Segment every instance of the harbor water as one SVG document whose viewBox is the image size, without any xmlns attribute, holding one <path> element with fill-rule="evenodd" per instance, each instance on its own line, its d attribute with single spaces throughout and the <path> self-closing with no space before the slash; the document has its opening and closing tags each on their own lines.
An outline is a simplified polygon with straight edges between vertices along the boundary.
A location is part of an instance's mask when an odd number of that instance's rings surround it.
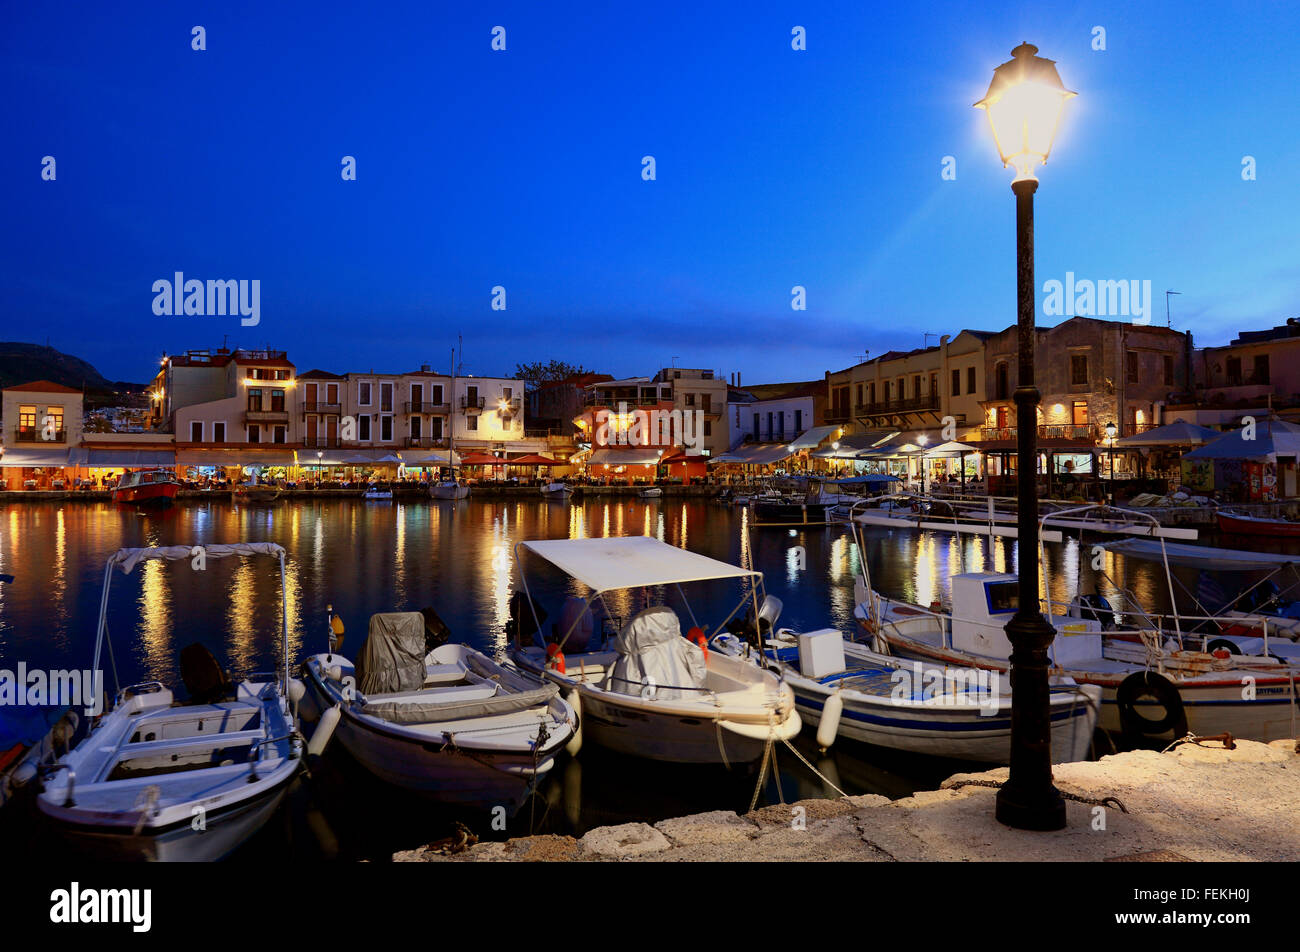
<svg viewBox="0 0 1300 952">
<path fill-rule="evenodd" d="M 522 540 L 643 535 L 763 572 L 766 592 L 783 601 L 780 625 L 800 630 L 853 627 L 853 582 L 864 557 L 876 589 L 918 604 L 947 603 L 950 576 L 964 570 L 1015 571 L 1014 540 L 869 527 L 862 553 L 844 526 L 750 527 L 748 511 L 700 499 L 553 501 L 538 499 L 366 502 L 361 499 L 188 502 L 151 514 L 103 503 L 12 504 L 0 509 L 0 571 L 16 578 L 0 589 L 0 668 L 86 669 L 90 667 L 106 559 L 120 547 L 268 540 L 286 548 L 290 663 L 326 647 L 328 605 L 345 621 L 344 655 L 356 652 L 373 613 L 433 607 L 458 639 L 499 657 L 504 652 L 510 598 L 520 580 L 515 545 Z M 575 759 L 564 758 L 505 827 L 489 818 L 453 817 L 373 779 L 335 744 L 307 782 L 298 782 L 275 819 L 235 859 L 273 853 L 304 858 L 382 858 L 447 835 L 454 820 L 464 820 L 482 839 L 543 832 L 580 834 L 591 827 L 722 809 L 744 812 L 754 798 L 758 771 L 677 767 L 608 754 L 588 746 Z M 145 561 L 128 577 L 115 572 L 107 618 L 120 683 L 158 680 L 179 688 L 178 655 L 191 641 L 204 643 L 235 678 L 281 666 L 281 578 L 269 559 L 209 560 L 200 572 L 187 562 Z M 805 732 L 797 746 L 814 770 L 783 747 L 756 797 L 759 806 L 845 792 L 902 796 L 933 787 L 963 765 L 841 742 L 821 755 Z M 1079 591 L 1112 595 L 1120 585 L 1156 612 L 1169 606 L 1160 564 L 1123 560 L 1069 536 L 1046 547 L 1048 589 L 1054 601 L 1066 602 Z M 743 594 L 735 582 L 688 586 L 685 595 L 701 626 L 715 625 L 729 614 Z M 552 608 L 582 587 L 527 553 L 522 562 L 535 598 Z M 610 606 L 626 616 L 644 606 L 647 593 L 619 593 Z M 3 834 L 40 839 L 40 823 Z"/>
</svg>

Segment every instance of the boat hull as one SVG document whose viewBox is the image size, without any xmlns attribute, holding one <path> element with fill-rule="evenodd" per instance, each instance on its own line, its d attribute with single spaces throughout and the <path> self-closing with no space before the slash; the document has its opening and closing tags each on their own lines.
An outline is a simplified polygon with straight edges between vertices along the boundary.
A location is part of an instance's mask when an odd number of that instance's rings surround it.
<svg viewBox="0 0 1300 952">
<path fill-rule="evenodd" d="M 128 487 L 114 490 L 112 498 L 115 503 L 138 506 L 163 507 L 172 505 L 180 485 L 173 483 L 152 483 Z"/>
<path fill-rule="evenodd" d="M 1254 518 L 1247 518 L 1220 512 L 1216 516 L 1220 530 L 1224 532 L 1242 535 L 1251 535 L 1292 538 L 1300 538 L 1300 522 Z"/>
</svg>

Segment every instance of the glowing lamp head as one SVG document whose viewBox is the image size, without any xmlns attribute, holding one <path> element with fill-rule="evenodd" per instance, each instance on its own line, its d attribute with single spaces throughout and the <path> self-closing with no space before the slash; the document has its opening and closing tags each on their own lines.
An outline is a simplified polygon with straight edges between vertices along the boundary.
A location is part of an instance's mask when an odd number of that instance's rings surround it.
<svg viewBox="0 0 1300 952">
<path fill-rule="evenodd" d="M 1113 422 L 1108 422 L 1105 427 L 1105 431 L 1108 439 L 1113 441 L 1116 438 L 1118 430 L 1117 425 Z"/>
<path fill-rule="evenodd" d="M 1023 43 L 1012 51 L 1013 59 L 997 67 L 986 96 L 974 106 L 986 111 L 1004 167 L 1013 166 L 1017 173 L 1016 180 L 1034 179 L 1035 166 L 1046 163 L 1059 126 L 1065 102 L 1077 94 L 1064 88 L 1054 61 L 1037 56 L 1038 48 L 1028 43 Z"/>
</svg>

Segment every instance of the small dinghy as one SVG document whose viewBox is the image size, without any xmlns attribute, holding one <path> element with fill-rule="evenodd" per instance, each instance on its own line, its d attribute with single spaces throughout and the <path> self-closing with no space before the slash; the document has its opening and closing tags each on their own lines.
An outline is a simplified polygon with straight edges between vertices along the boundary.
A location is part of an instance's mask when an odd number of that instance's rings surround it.
<svg viewBox="0 0 1300 952">
<path fill-rule="evenodd" d="M 589 741 L 622 753 L 671 763 L 747 764 L 761 759 L 768 745 L 795 737 L 801 727 L 792 692 L 775 674 L 740 659 L 703 651 L 704 632 L 693 624 L 686 639 L 675 610 L 667 605 L 646 606 L 612 636 L 594 621 L 593 602 L 611 592 L 640 589 L 677 589 L 685 583 L 740 579 L 748 583 L 733 616 L 753 594 L 761 574 L 680 549 L 649 537 L 620 537 L 520 542 L 518 548 L 538 555 L 591 590 L 586 598 L 574 596 L 565 606 L 548 644 L 536 643 L 544 612 L 527 596 L 527 577 L 520 566 L 525 589 L 518 600 L 511 659 L 522 668 L 543 675 L 559 686 L 578 710 L 582 729 L 570 752 Z"/>
<path fill-rule="evenodd" d="M 638 496 L 643 499 L 659 498 L 663 495 L 662 488 L 658 487 L 649 487 L 639 491 Z"/>
<path fill-rule="evenodd" d="M 459 500 L 467 498 L 470 494 L 470 486 L 459 483 L 456 479 L 439 481 L 430 486 L 430 497 L 437 500 Z"/>
<path fill-rule="evenodd" d="M 1010 753 L 1011 688 L 1006 673 L 935 665 L 889 657 L 843 640 L 841 633 L 832 629 L 800 634 L 783 628 L 767 639 L 761 663 L 755 650 L 736 635 L 720 634 L 710 643 L 717 651 L 775 667 L 794 692 L 798 709 L 807 723 L 815 725 L 818 743 L 825 750 L 837 736 L 877 746 L 952 759 L 1007 765 Z M 1052 761 L 1058 763 L 1086 760 L 1100 710 L 1101 688 L 1080 686 L 1067 678 L 1053 679 L 1050 704 Z"/>
<path fill-rule="evenodd" d="M 302 765 L 303 740 L 296 730 L 289 699 L 287 608 L 284 584 L 284 549 L 270 541 L 201 546 L 204 559 L 265 555 L 279 559 L 282 601 L 284 670 L 231 685 L 211 655 L 201 645 L 191 645 L 181 656 L 182 670 L 192 700 L 176 704 L 172 691 L 156 680 L 116 690 L 112 709 L 95 720 L 87 737 L 43 771 L 47 776 L 37 800 L 39 809 L 74 846 L 103 858 L 196 861 L 218 860 L 237 848 L 268 821 Z M 128 574 L 143 560 L 192 560 L 201 547 L 122 548 L 107 561 L 92 670 L 100 670 L 102 650 L 108 641 L 106 616 L 113 570 Z"/>
<path fill-rule="evenodd" d="M 431 631 L 422 612 L 380 613 L 370 617 L 368 637 L 356 664 L 336 652 L 332 633 L 330 651 L 310 657 L 302 667 L 312 705 L 304 711 L 304 719 L 324 718 L 332 708 L 339 711 L 337 734 L 340 743 L 361 765 L 388 783 L 427 794 L 443 803 L 480 810 L 507 804 L 513 813 L 551 767 L 577 727 L 577 716 L 552 684 L 497 663 L 472 647 L 451 643 L 429 649 Z M 331 617 L 332 632 L 342 627 Z"/>
<path fill-rule="evenodd" d="M 363 499 L 367 501 L 392 501 L 393 497 L 393 493 L 390 489 L 386 489 L 375 486 L 372 486 L 363 493 Z"/>
<path fill-rule="evenodd" d="M 573 487 L 566 483 L 561 481 L 555 481 L 546 484 L 540 487 L 541 494 L 552 499 L 565 499 L 572 495 L 574 491 Z"/>
</svg>

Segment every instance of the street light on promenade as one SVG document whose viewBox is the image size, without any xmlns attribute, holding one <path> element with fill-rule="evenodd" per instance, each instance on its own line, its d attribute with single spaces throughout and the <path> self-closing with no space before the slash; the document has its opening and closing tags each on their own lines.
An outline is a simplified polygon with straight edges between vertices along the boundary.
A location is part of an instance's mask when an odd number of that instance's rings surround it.
<svg viewBox="0 0 1300 952">
<path fill-rule="evenodd" d="M 1018 378 L 1014 399 L 1017 407 L 1019 605 L 1005 630 L 1012 646 L 1010 673 L 1012 690 L 1010 777 L 996 795 L 996 820 L 1010 827 L 1029 830 L 1054 830 L 1066 827 L 1065 803 L 1052 781 L 1047 653 L 1056 631 L 1040 611 L 1038 575 L 1037 410 L 1041 398 L 1034 379 L 1035 316 L 1036 306 L 1033 237 L 1033 196 L 1038 184 L 1034 168 L 1047 160 L 1066 101 L 1075 94 L 1064 88 L 1053 61 L 1037 56 L 1037 47 L 1025 42 L 1012 51 L 1013 59 L 996 68 L 986 97 L 974 105 L 986 111 L 1003 164 L 1017 170 L 1012 186 L 1016 199 Z"/>
</svg>

